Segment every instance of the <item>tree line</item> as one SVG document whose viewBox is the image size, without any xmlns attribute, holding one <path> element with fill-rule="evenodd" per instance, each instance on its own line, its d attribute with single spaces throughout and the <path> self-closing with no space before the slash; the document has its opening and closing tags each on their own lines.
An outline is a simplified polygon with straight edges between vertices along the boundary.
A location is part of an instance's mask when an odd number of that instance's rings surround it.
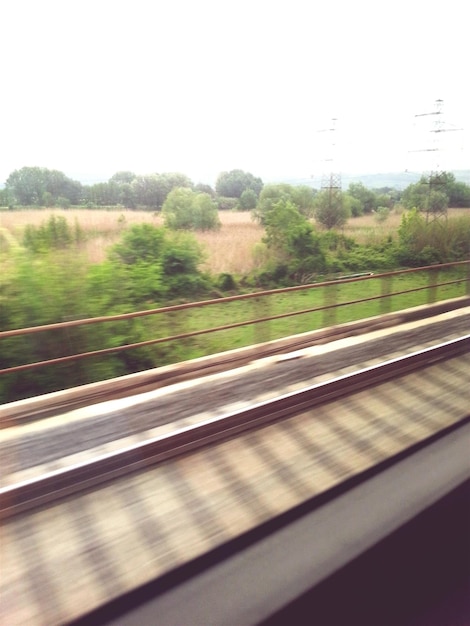
<svg viewBox="0 0 470 626">
<path fill-rule="evenodd" d="M 240 169 L 220 173 L 213 188 L 209 185 L 194 182 L 183 173 L 158 173 L 139 176 L 129 171 L 116 172 L 108 181 L 88 186 L 67 177 L 63 172 L 37 167 L 24 167 L 10 174 L 0 195 L 0 205 L 12 208 L 16 206 L 36 206 L 68 208 L 73 205 L 91 208 L 108 207 L 162 211 L 167 225 L 172 229 L 201 230 L 219 228 L 218 210 L 252 210 L 254 219 L 265 225 L 265 215 L 276 202 L 289 200 L 308 219 L 314 218 L 321 227 L 328 229 L 341 228 L 349 218 L 375 212 L 377 221 L 385 220 L 393 206 L 399 202 L 407 209 L 415 208 L 428 214 L 441 214 L 449 207 L 470 207 L 470 186 L 456 180 L 452 173 L 444 172 L 428 177 L 422 177 L 419 182 L 410 185 L 402 192 L 392 188 L 368 189 L 361 183 L 351 183 L 346 191 L 332 188 L 318 190 L 306 185 L 294 186 L 287 184 L 264 184 L 262 179 Z"/>
<path fill-rule="evenodd" d="M 176 172 L 139 175 L 129 171 L 119 171 L 106 182 L 101 182 L 91 185 L 85 185 L 66 176 L 63 172 L 40 167 L 24 167 L 11 173 L 0 191 L 0 205 L 13 208 L 17 206 L 34 206 L 67 208 L 72 205 L 81 205 L 89 208 L 120 205 L 132 209 L 140 208 L 152 210 L 160 210 L 170 192 L 176 188 L 187 188 L 199 193 L 207 193 L 213 198 L 221 198 L 219 209 L 233 208 L 239 203 L 241 208 L 252 209 L 263 186 L 262 180 L 247 172 L 236 170 L 221 173 L 218 177 L 215 188 L 202 183 L 194 184 L 192 180 L 184 174 Z"/>
</svg>

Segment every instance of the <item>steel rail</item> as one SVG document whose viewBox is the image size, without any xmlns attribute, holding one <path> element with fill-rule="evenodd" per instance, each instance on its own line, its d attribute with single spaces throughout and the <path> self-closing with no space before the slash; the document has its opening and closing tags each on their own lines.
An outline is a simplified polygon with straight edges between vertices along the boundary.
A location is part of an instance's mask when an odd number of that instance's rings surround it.
<svg viewBox="0 0 470 626">
<path fill-rule="evenodd" d="M 399 296 L 421 291 L 430 290 L 428 285 L 415 288 L 348 301 L 279 314 L 237 322 L 225 325 L 214 327 L 138 342 L 76 354 L 0 369 L 0 375 L 22 372 L 42 367 L 67 363 L 93 357 L 104 356 L 173 341 L 177 341 L 238 328 L 303 315 L 379 300 L 383 300 L 395 296 Z M 432 288 L 464 283 L 466 279 L 458 279 L 432 285 Z M 6 331 L 0 334 L 0 338 L 8 336 L 16 331 Z M 51 330 L 47 326 L 27 330 Z"/>
<path fill-rule="evenodd" d="M 186 303 L 159 308 L 107 316 L 71 320 L 26 328 L 15 329 L 0 331 L 0 339 L 22 335 L 92 324 L 125 320 L 162 313 L 169 313 L 194 308 L 199 308 L 231 302 L 276 295 L 340 285 L 368 280 L 379 280 L 414 273 L 438 272 L 441 270 L 466 265 L 470 268 L 470 260 L 465 260 L 436 265 L 432 265 L 358 277 L 342 278 L 322 282 L 305 284 L 277 289 L 256 292 L 194 302 Z M 455 282 L 464 282 L 469 281 L 466 277 Z M 448 283 L 436 284 L 431 287 L 441 286 Z M 429 289 L 428 285 L 422 289 Z M 386 294 L 386 297 L 393 294 Z"/>
<path fill-rule="evenodd" d="M 194 378 L 217 373 L 236 367 L 241 367 L 259 359 L 287 353 L 337 340 L 355 336 L 408 322 L 426 319 L 470 305 L 470 297 L 466 297 L 455 300 L 446 300 L 436 304 L 388 313 L 372 318 L 366 318 L 296 335 L 200 358 L 102 381 L 71 388 L 0 406 L 0 429 L 30 422 L 78 408 L 105 401 L 134 395 Z"/>
<path fill-rule="evenodd" d="M 302 390 L 281 395 L 274 399 L 258 403 L 243 409 L 182 428 L 172 433 L 152 438 L 80 463 L 26 480 L 0 489 L 0 520 L 119 477 L 130 472 L 139 470 L 216 442 L 233 437 L 241 433 L 282 419 L 363 389 L 431 365 L 437 362 L 458 356 L 470 350 L 470 334 L 372 366 L 306 387 Z"/>
</svg>

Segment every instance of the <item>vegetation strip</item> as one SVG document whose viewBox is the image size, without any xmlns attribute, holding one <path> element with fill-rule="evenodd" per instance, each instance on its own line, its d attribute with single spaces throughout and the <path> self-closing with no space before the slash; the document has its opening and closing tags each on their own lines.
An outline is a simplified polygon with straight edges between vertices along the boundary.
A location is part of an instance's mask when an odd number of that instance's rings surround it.
<svg viewBox="0 0 470 626">
<path fill-rule="evenodd" d="M 395 293 L 392 306 L 395 310 L 424 303 L 422 281 L 407 274 L 411 268 L 430 266 L 429 300 L 462 295 L 462 286 L 452 281 L 466 280 L 457 266 L 447 266 L 445 278 L 438 266 L 470 259 L 470 187 L 446 171 L 412 184 L 403 192 L 389 188 L 373 191 L 356 182 L 346 190 L 316 190 L 307 185 L 265 184 L 251 173 L 237 170 L 221 173 L 215 188 L 193 184 L 185 174 L 166 173 L 138 176 L 131 172 L 118 172 L 109 181 L 90 188 L 46 168 L 28 167 L 12 172 L 0 194 L 0 204 L 5 204 L 0 232 L 0 256 L 4 270 L 0 279 L 0 339 L 0 402 L 8 402 L 61 389 L 69 382 L 86 384 L 303 331 L 317 328 L 389 311 L 390 298 L 379 300 L 372 282 L 369 289 L 346 283 L 373 274 L 387 275 L 391 270 L 402 270 L 399 288 L 384 281 L 380 295 Z M 318 297 L 302 295 L 305 284 L 319 285 L 338 280 L 338 294 L 316 291 Z M 87 352 L 98 357 L 86 363 L 60 358 Z M 209 323 L 225 330 L 224 336 L 204 333 Z M 21 368 L 24 363 L 51 363 L 47 369 Z M 337 308 L 318 316 L 321 306 L 336 303 Z M 191 302 L 215 303 L 210 310 L 203 304 L 189 312 Z M 282 297 L 262 300 L 264 294 L 278 290 Z M 293 308 L 306 312 L 296 317 L 287 315 Z M 364 303 L 349 307 L 342 303 L 360 300 Z M 246 320 L 266 320 L 262 323 L 242 323 Z M 157 320 L 151 311 L 163 311 Z M 215 304 L 225 298 L 224 309 Z M 162 338 L 177 337 L 171 344 Z M 25 201 L 37 209 L 24 208 Z M 104 321 L 99 327 L 90 320 Z"/>
<path fill-rule="evenodd" d="M 31 370 L 48 365 L 66 363 L 90 357 L 103 356 L 178 340 L 182 340 L 212 333 L 250 326 L 266 322 L 354 305 L 428 290 L 435 290 L 439 287 L 444 287 L 466 283 L 466 277 L 439 283 L 435 282 L 430 286 L 423 286 L 352 300 L 283 313 L 188 332 L 109 348 L 71 355 L 0 369 L 0 375 Z M 0 339 L 13 336 L 24 335 L 37 332 L 57 330 L 61 328 L 127 319 L 141 316 L 202 307 L 214 304 L 218 305 L 252 297 L 261 297 L 271 295 L 278 295 L 292 291 L 315 289 L 319 287 L 329 287 L 361 280 L 382 280 L 405 272 L 396 272 L 377 275 L 373 277 L 369 276 L 354 277 L 329 283 L 290 288 L 241 296 L 236 296 L 218 300 L 205 301 L 170 307 L 121 315 L 108 318 L 104 317 L 55 324 L 48 326 L 37 327 L 0 332 Z M 468 264 L 468 261 L 443 265 L 440 269 Z M 406 270 L 411 272 L 430 270 L 436 271 L 434 267 L 417 270 Z"/>
</svg>

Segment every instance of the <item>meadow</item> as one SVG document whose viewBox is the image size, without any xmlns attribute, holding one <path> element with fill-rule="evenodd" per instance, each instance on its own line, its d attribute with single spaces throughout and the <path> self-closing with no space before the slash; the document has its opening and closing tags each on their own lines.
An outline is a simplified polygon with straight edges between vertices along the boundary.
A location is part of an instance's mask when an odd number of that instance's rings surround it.
<svg viewBox="0 0 470 626">
<path fill-rule="evenodd" d="M 105 259 L 108 248 L 119 240 L 125 228 L 138 223 L 149 223 L 158 226 L 163 224 L 161 216 L 152 212 L 121 209 L 117 210 L 72 208 L 67 210 L 55 209 L 26 209 L 0 212 L 0 233 L 10 240 L 20 244 L 24 228 L 29 224 L 37 226 L 48 220 L 51 215 L 63 215 L 71 226 L 77 222 L 84 235 L 81 247 L 85 257 L 91 263 L 99 263 Z M 214 274 L 225 272 L 241 276 L 259 267 L 263 262 L 263 250 L 260 244 L 264 234 L 264 229 L 252 220 L 250 212 L 220 211 L 221 228 L 217 231 L 195 232 L 195 236 L 205 250 L 205 260 L 202 268 Z M 402 217 L 402 209 L 396 208 L 384 222 L 378 222 L 374 214 L 369 214 L 349 219 L 342 232 L 347 236 L 353 237 L 358 243 L 368 245 L 380 242 L 389 235 L 395 236 Z M 470 209 L 449 209 L 448 214 L 449 218 L 458 215 L 470 214 Z"/>
<path fill-rule="evenodd" d="M 78 328 L 73 331 L 50 332 L 2 340 L 0 366 L 5 368 L 58 357 L 63 355 L 102 349 L 238 323 L 243 325 L 211 334 L 199 334 L 174 342 L 165 342 L 130 351 L 47 368 L 29 373 L 9 374 L 0 378 L 0 402 L 10 401 L 64 388 L 69 385 L 83 384 L 145 369 L 308 331 L 327 325 L 341 323 L 426 303 L 428 299 L 427 291 L 416 291 L 382 301 L 373 299 L 385 292 L 412 290 L 428 285 L 429 275 L 410 273 L 395 277 L 393 281 L 369 280 L 273 295 L 211 305 L 128 320 Z M 151 309 L 167 304 L 164 300 L 148 301 L 134 305 L 126 299 L 125 286 L 118 285 L 124 296 L 109 308 L 107 290 L 93 292 L 95 300 L 90 301 L 86 291 L 88 271 L 104 261 L 110 246 L 119 241 L 129 226 L 144 223 L 163 225 L 161 216 L 149 211 L 66 209 L 26 209 L 0 212 L 0 255 L 3 270 L 0 276 L 0 295 L 7 306 L 1 309 L 3 330 L 117 313 L 126 313 L 145 308 Z M 221 228 L 217 231 L 193 233 L 205 251 L 204 269 L 214 275 L 229 273 L 241 278 L 264 265 L 265 246 L 261 245 L 265 230 L 252 220 L 249 212 L 220 212 Z M 52 215 L 63 216 L 71 227 L 77 224 L 80 230 L 79 249 L 58 250 L 42 258 L 12 253 L 21 249 L 23 233 L 28 225 L 39 226 L 47 222 Z M 342 232 L 363 244 L 379 243 L 389 236 L 396 237 L 401 218 L 400 212 L 394 212 L 384 221 L 378 222 L 373 214 L 350 219 Z M 465 294 L 465 285 L 442 286 L 433 295 L 437 300 Z M 462 277 L 462 272 L 452 270 L 438 275 L 441 281 Z M 246 321 L 283 315 L 289 316 L 246 326 Z M 320 308 L 334 303 L 339 305 L 334 314 Z M 470 210 L 456 209 L 449 211 L 450 215 L 470 214 Z M 216 297 L 214 292 L 198 299 Z M 348 302 L 365 299 L 354 306 Z"/>
</svg>

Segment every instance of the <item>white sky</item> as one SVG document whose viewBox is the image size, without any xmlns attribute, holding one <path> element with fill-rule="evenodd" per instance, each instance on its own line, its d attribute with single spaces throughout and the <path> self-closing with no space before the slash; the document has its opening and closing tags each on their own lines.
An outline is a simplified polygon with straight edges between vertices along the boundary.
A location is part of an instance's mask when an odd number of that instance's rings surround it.
<svg viewBox="0 0 470 626">
<path fill-rule="evenodd" d="M 448 150 L 439 154 L 440 168 L 470 169 L 470 71 L 468 6 L 466 0 L 354 0 L 85 0 L 2 0 L 0 7 L 1 96 L 0 101 L 0 184 L 15 169 L 35 165 L 56 169 L 84 182 L 107 179 L 119 169 L 141 173 L 181 171 L 196 181 L 214 183 L 219 172 L 239 167 L 267 180 L 282 177 L 316 177 L 329 166 L 324 164 L 333 135 L 338 146 L 338 168 L 345 172 L 378 172 L 433 169 L 429 153 L 409 153 L 413 149 L 430 147 L 436 134 L 428 132 L 436 118 L 414 118 L 415 114 L 434 110 L 434 100 L 443 99 L 443 125 L 466 130 L 439 134 Z M 336 133 L 318 133 L 319 129 L 330 127 L 332 117 L 338 118 Z"/>
</svg>

